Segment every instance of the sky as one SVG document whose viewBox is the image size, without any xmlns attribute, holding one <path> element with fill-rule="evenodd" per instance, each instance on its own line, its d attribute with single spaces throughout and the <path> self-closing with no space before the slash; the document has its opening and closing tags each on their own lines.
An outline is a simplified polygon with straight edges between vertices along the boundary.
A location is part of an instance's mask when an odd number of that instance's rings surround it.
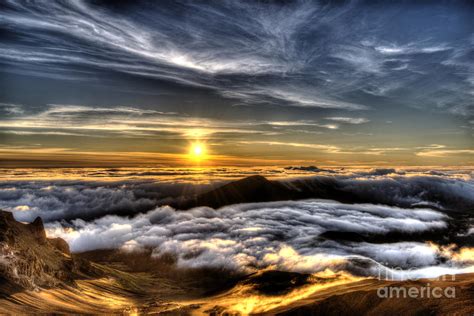
<svg viewBox="0 0 474 316">
<path fill-rule="evenodd" d="M 341 165 L 472 165 L 474 161 L 474 5 L 468 1 L 193 1 L 77 1 L 2 1 L 0 7 L 0 166 L 10 167 L 151 165 L 155 166 L 220 165 L 242 166 L 300 164 Z M 198 159 L 189 154 L 190 146 L 200 143 L 206 154 Z"/>
</svg>

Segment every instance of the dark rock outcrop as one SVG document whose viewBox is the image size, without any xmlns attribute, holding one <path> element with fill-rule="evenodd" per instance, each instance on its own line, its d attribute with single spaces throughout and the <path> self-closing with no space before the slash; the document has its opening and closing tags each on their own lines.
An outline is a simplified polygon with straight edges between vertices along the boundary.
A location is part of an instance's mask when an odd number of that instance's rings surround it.
<svg viewBox="0 0 474 316">
<path fill-rule="evenodd" d="M 66 242 L 60 238 L 50 239 L 47 238 L 41 218 L 37 218 L 30 224 L 24 224 L 16 221 L 13 216 L 12 213 L 0 210 L 0 277 L 12 284 L 28 289 L 47 288 L 72 283 L 75 269 L 73 260 L 69 252 L 69 248 Z"/>
<path fill-rule="evenodd" d="M 59 238 L 49 238 L 48 241 L 50 245 L 54 247 L 62 253 L 70 256 L 71 254 L 69 246 L 65 240 L 61 238 L 57 237 Z"/>
</svg>

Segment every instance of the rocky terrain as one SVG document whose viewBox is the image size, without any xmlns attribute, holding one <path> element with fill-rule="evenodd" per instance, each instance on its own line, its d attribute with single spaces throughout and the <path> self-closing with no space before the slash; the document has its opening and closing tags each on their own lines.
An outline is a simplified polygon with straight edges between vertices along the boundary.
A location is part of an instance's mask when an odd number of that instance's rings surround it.
<svg viewBox="0 0 474 316">
<path fill-rule="evenodd" d="M 41 288 L 49 288 L 72 283 L 76 274 L 76 267 L 69 251 L 68 244 L 63 240 L 59 238 L 51 239 L 47 239 L 41 218 L 37 218 L 32 224 L 23 224 L 15 221 L 11 212 L 0 211 L 0 275 L 4 281 L 14 284 L 22 288 L 31 290 Z"/>
<path fill-rule="evenodd" d="M 0 267 L 0 314 L 62 313 L 87 314 L 121 314 L 125 315 L 148 314 L 183 315 L 242 315 L 251 314 L 274 315 L 400 315 L 472 315 L 474 309 L 474 275 L 457 275 L 455 279 L 433 281 L 425 280 L 396 282 L 381 281 L 369 278 L 358 278 L 343 274 L 327 273 L 316 275 L 267 270 L 247 275 L 236 275 L 229 271 L 206 269 L 177 269 L 172 258 L 154 259 L 149 251 L 131 253 L 118 250 L 101 250 L 71 255 L 64 239 L 47 239 L 40 218 L 29 224 L 16 222 L 10 213 L 2 211 L 0 215 L 1 256 Z M 456 287 L 456 298 L 380 298 L 377 294 L 377 289 L 387 286 L 408 287 L 424 287 L 428 281 L 432 287 Z"/>
</svg>

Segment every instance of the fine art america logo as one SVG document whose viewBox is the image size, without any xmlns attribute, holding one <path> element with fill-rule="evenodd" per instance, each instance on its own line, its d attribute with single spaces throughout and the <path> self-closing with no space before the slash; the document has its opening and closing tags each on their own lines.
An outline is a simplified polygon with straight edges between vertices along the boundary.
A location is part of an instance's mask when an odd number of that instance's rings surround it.
<svg viewBox="0 0 474 316">
<path fill-rule="evenodd" d="M 379 269 L 378 279 L 384 281 L 398 281 L 402 280 L 411 281 L 419 281 L 411 285 L 399 286 L 394 286 L 388 285 L 377 289 L 377 296 L 380 298 L 432 298 L 436 299 L 443 298 L 456 298 L 456 288 L 453 286 L 440 287 L 442 286 L 434 286 L 429 282 L 442 281 L 449 281 L 453 282 L 456 278 L 455 275 L 446 275 L 436 278 L 425 278 L 421 279 L 417 277 L 413 277 L 414 274 L 410 273 L 410 270 L 403 270 L 399 268 L 389 270 L 385 268 L 383 271 Z"/>
</svg>

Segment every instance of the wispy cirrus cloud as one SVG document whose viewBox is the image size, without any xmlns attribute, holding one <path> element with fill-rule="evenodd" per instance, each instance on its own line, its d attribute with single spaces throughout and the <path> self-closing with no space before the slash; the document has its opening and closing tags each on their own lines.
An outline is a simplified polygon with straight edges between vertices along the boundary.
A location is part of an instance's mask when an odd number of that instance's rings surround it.
<svg viewBox="0 0 474 316">
<path fill-rule="evenodd" d="M 383 147 L 350 146 L 340 146 L 328 144 L 306 143 L 293 142 L 271 141 L 239 141 L 240 144 L 253 145 L 271 146 L 278 147 L 292 147 L 316 151 L 317 152 L 329 154 L 359 155 L 365 155 L 378 156 L 392 153 L 397 152 L 407 152 L 412 150 L 411 148 Z"/>
<path fill-rule="evenodd" d="M 18 104 L 6 103 L 0 103 L 0 113 L 6 117 L 11 116 L 20 115 L 24 113 L 23 107 L 22 106 Z"/>
<path fill-rule="evenodd" d="M 253 129 L 250 124 L 243 122 L 222 121 L 196 117 L 192 117 L 174 112 L 164 112 L 133 107 L 97 107 L 73 105 L 64 105 L 52 104 L 46 109 L 38 113 L 15 113 L 15 116 L 0 121 L 0 128 L 11 128 L 6 132 L 21 135 L 34 134 L 34 133 L 50 135 L 64 135 L 87 136 L 92 131 L 99 131 L 111 133 L 118 137 L 122 136 L 127 137 L 144 137 L 157 135 L 153 133 L 168 133 L 185 138 L 204 138 L 216 133 L 249 134 L 263 134 L 271 132 L 263 129 L 259 130 Z M 105 133 L 97 136 L 107 136 Z M 88 133 L 80 134 L 79 131 Z"/>
<path fill-rule="evenodd" d="M 238 148 L 244 152 L 251 148 L 257 153 L 269 154 L 265 148 L 271 148 L 275 156 L 267 160 L 283 160 L 283 153 L 289 153 L 284 147 L 293 148 L 292 152 L 302 154 L 301 159 L 306 160 L 313 154 L 346 156 L 355 155 L 362 157 L 413 157 L 417 156 L 438 159 L 457 157 L 468 157 L 473 153 L 470 148 L 457 147 L 435 144 L 424 146 L 393 147 L 369 145 L 349 145 L 325 140 L 319 141 L 307 138 L 311 135 L 323 135 L 327 133 L 337 133 L 345 125 L 361 125 L 370 121 L 366 118 L 342 116 L 326 117 L 319 120 L 242 120 L 230 120 L 191 116 L 176 112 L 167 112 L 127 106 L 99 107 L 80 105 L 69 105 L 51 104 L 45 110 L 37 112 L 24 112 L 22 106 L 17 105 L 0 122 L 0 135 L 19 138 L 38 137 L 49 142 L 53 138 L 75 137 L 112 140 L 103 145 L 101 149 L 108 156 L 117 155 L 119 161 L 124 161 L 124 157 L 118 153 L 114 142 L 131 138 L 139 140 L 146 145 L 135 148 L 133 163 L 144 162 L 153 159 L 147 142 L 157 138 L 161 139 L 160 152 L 171 154 L 181 154 L 186 151 L 186 144 L 193 140 L 199 139 L 215 149 L 214 158 L 216 162 L 223 161 L 217 154 L 229 155 L 234 157 L 238 156 L 234 149 Z M 44 149 L 28 146 L 20 150 L 10 146 L 3 151 L 4 158 L 9 157 L 13 158 L 24 153 L 31 153 L 33 159 L 50 159 L 55 155 L 54 160 L 67 159 L 79 159 L 78 156 L 98 157 L 92 149 L 68 148 L 61 150 L 64 146 L 46 146 L 42 145 Z M 245 153 L 241 158 L 243 164 L 248 157 L 255 160 L 256 156 Z M 169 162 L 171 158 L 157 155 L 157 159 Z M 56 152 L 46 150 L 47 148 L 60 150 Z M 299 140 L 306 135 L 305 141 Z M 73 155 L 73 151 L 77 151 L 77 155 Z M 178 155 L 176 159 L 184 159 Z M 244 149 L 239 145 L 246 145 Z"/>
<path fill-rule="evenodd" d="M 438 44 L 433 46 L 427 45 L 423 45 L 423 43 L 410 43 L 403 45 L 398 45 L 394 43 L 384 45 L 376 46 L 375 45 L 374 49 L 379 52 L 386 55 L 393 55 L 416 54 L 429 54 L 446 51 L 453 49 L 453 48 L 443 43 Z"/>
<path fill-rule="evenodd" d="M 239 1 L 208 4 L 195 4 L 188 2 L 129 5 L 128 14 L 86 1 L 64 2 L 51 1 L 43 4 L 16 2 L 8 2 L 2 12 L 2 29 L 19 36 L 28 35 L 29 41 L 11 43 L 0 45 L 1 60 L 12 66 L 11 71 L 35 73 L 39 75 L 76 76 L 83 79 L 92 72 L 113 70 L 138 76 L 209 88 L 226 97 L 234 98 L 247 104 L 268 104 L 328 109 L 361 110 L 371 107 L 372 101 L 356 101 L 346 95 L 360 91 L 372 91 L 375 95 L 393 97 L 401 89 L 405 89 L 420 81 L 427 81 L 432 70 L 429 64 L 437 64 L 440 69 L 437 73 L 450 74 L 453 70 L 469 67 L 468 63 L 462 61 L 468 51 L 469 37 L 459 37 L 454 41 L 423 32 L 404 41 L 383 32 L 387 14 L 396 22 L 410 6 L 400 5 L 401 10 L 393 12 L 391 6 L 385 10 L 365 10 L 363 5 L 351 4 L 344 6 L 330 5 L 326 6 L 306 1 L 297 1 L 290 3 L 254 3 Z M 468 72 L 456 71 L 460 80 L 444 76 L 459 91 L 470 82 Z M 463 8 L 454 6 L 448 7 L 448 17 Z M 429 8 L 428 13 L 438 20 L 435 8 Z M 423 96 L 428 97 L 433 90 L 429 89 Z"/>
<path fill-rule="evenodd" d="M 284 146 L 304 148 L 310 149 L 314 149 L 324 151 L 330 153 L 339 153 L 341 149 L 340 147 L 331 145 L 317 144 L 301 143 L 289 142 L 267 141 L 240 141 L 239 143 L 243 144 L 252 145 L 256 145 L 279 146 Z"/>
<path fill-rule="evenodd" d="M 240 135 L 257 135 L 268 136 L 295 133 L 294 127 L 298 127 L 301 132 L 314 132 L 315 128 L 319 130 L 337 130 L 340 125 L 312 120 L 275 121 L 255 120 L 236 120 L 216 119 L 192 116 L 176 112 L 167 112 L 128 106 L 114 106 L 106 107 L 75 105 L 50 104 L 46 109 L 35 113 L 19 111 L 22 106 L 16 105 L 7 117 L 0 119 L 0 133 L 19 135 L 61 135 L 93 137 L 151 137 L 156 136 L 160 133 L 172 135 L 186 139 L 192 139 L 196 138 L 203 139 L 219 134 Z M 93 131 L 102 132 L 98 134 Z"/>
<path fill-rule="evenodd" d="M 416 153 L 417 156 L 426 157 L 440 157 L 461 156 L 469 156 L 474 154 L 474 149 L 468 148 L 453 148 L 445 145 L 439 144 L 431 144 L 426 146 L 417 147 L 418 151 Z"/>
<path fill-rule="evenodd" d="M 278 127 L 306 127 L 304 126 L 313 127 L 318 127 L 328 129 L 338 129 L 340 125 L 334 124 L 326 124 L 311 120 L 294 120 L 292 121 L 270 121 L 263 123 L 270 125 Z"/>
<path fill-rule="evenodd" d="M 431 157 L 446 157 L 455 156 L 474 155 L 474 149 L 451 149 L 445 148 L 447 149 L 429 149 L 423 150 L 415 154 L 418 156 Z"/>
<path fill-rule="evenodd" d="M 354 124 L 359 125 L 357 124 L 362 124 L 370 122 L 370 120 L 366 118 L 356 117 L 327 117 L 326 120 L 329 120 L 343 123 Z"/>
</svg>

